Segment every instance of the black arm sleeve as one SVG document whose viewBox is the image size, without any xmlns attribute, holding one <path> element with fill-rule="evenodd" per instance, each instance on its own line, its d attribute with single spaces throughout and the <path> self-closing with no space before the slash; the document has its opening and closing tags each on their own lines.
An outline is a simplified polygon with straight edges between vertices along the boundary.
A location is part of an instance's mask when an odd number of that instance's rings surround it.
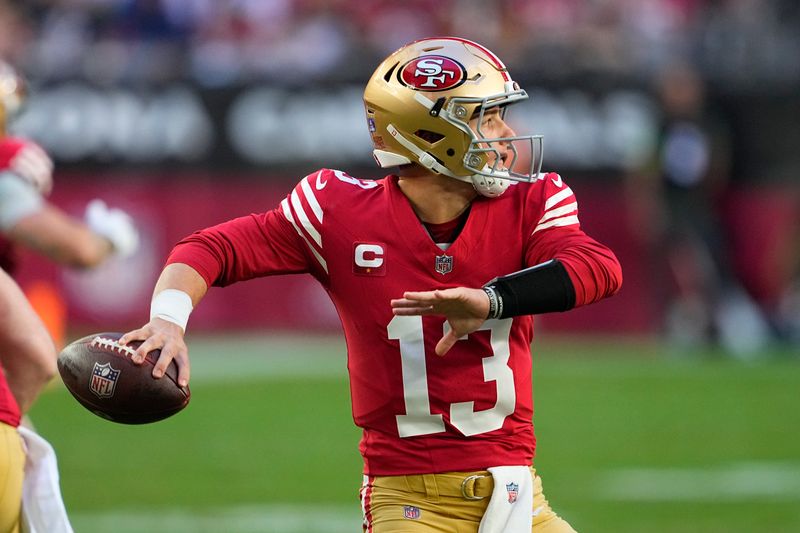
<svg viewBox="0 0 800 533">
<path fill-rule="evenodd" d="M 505 318 L 517 316 L 569 310 L 575 306 L 576 296 L 573 284 L 565 268 L 560 261 L 554 259 L 490 281 L 483 287 L 490 299 L 489 318 Z"/>
</svg>

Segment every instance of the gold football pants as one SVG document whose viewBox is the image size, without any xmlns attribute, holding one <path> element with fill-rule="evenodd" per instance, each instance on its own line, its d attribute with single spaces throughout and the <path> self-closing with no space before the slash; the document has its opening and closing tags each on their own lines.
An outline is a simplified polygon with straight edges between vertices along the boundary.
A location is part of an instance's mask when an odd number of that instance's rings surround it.
<svg viewBox="0 0 800 533">
<path fill-rule="evenodd" d="M 477 533 L 480 522 L 487 507 L 494 486 L 491 474 L 486 471 L 400 476 L 367 476 L 361 490 L 361 496 L 365 533 Z M 551 509 L 543 493 L 541 478 L 531 469 L 534 493 L 532 515 L 533 513 L 533 533 L 575 533 L 572 527 Z"/>
<path fill-rule="evenodd" d="M 22 483 L 24 474 L 25 456 L 20 435 L 15 428 L 0 422 L 0 531 L 4 532 L 15 533 L 19 532 L 22 494 Z"/>
</svg>

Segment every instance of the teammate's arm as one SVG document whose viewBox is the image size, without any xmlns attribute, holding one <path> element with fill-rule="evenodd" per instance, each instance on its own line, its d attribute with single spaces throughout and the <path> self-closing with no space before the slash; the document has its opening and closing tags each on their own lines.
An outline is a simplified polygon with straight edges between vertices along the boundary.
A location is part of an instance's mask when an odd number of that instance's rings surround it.
<svg viewBox="0 0 800 533">
<path fill-rule="evenodd" d="M 27 412 L 43 387 L 52 379 L 56 372 L 56 351 L 49 334 L 39 318 L 29 304 L 23 293 L 6 272 L 0 270 L 0 358 L 8 385 L 22 413 Z"/>
<path fill-rule="evenodd" d="M 111 241 L 92 231 L 84 224 L 51 205 L 45 203 L 40 210 L 21 219 L 6 232 L 9 239 L 45 256 L 57 263 L 76 268 L 92 268 L 98 265 L 113 252 Z"/>
<path fill-rule="evenodd" d="M 58 263 L 78 268 L 93 268 L 115 252 L 127 257 L 138 248 L 139 236 L 131 218 L 121 210 L 107 207 L 101 200 L 93 200 L 87 207 L 85 221 L 73 217 L 48 202 L 28 183 L 12 172 L 0 171 L 0 230 L 11 241 L 24 246 Z"/>
</svg>

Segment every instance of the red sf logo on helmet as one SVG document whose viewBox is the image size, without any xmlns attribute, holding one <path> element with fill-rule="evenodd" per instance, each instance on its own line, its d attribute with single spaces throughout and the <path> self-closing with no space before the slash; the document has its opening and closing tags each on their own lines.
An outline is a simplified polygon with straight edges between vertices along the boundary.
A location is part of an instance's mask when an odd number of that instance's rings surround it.
<svg viewBox="0 0 800 533">
<path fill-rule="evenodd" d="M 462 84 L 466 78 L 466 70 L 460 63 L 448 57 L 436 55 L 429 55 L 414 59 L 405 64 L 398 73 L 398 79 L 405 85 L 415 90 L 428 91 L 441 91 L 454 88 Z"/>
</svg>

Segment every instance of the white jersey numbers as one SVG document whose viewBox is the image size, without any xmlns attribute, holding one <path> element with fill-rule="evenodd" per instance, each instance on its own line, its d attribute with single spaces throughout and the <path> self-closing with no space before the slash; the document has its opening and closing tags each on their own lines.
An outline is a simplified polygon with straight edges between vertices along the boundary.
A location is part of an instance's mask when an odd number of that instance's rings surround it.
<svg viewBox="0 0 800 533">
<path fill-rule="evenodd" d="M 489 330 L 491 334 L 491 343 L 493 354 L 483 358 L 484 381 L 495 381 L 497 394 L 496 404 L 490 409 L 479 411 L 474 411 L 474 402 L 465 402 L 452 404 L 450 412 L 451 423 L 462 433 L 466 436 L 471 436 L 496 430 L 502 427 L 506 417 L 513 413 L 515 408 L 516 397 L 513 372 L 508 365 L 510 354 L 509 338 L 512 322 L 511 318 L 503 320 L 487 320 L 479 330 Z"/>
<path fill-rule="evenodd" d="M 370 189 L 374 188 L 378 186 L 378 182 L 371 180 L 365 180 L 354 178 L 346 174 L 342 171 L 338 170 L 332 170 L 337 179 L 343 182 L 358 186 L 364 189 Z"/>
<path fill-rule="evenodd" d="M 389 339 L 399 340 L 402 366 L 403 390 L 406 409 L 406 415 L 397 415 L 397 424 L 400 437 L 409 437 L 444 432 L 445 428 L 442 415 L 431 414 L 428 387 L 423 335 L 422 316 L 395 316 L 389 324 L 387 328 Z"/>
<path fill-rule="evenodd" d="M 399 340 L 402 366 L 403 388 L 406 414 L 396 416 L 400 438 L 445 432 L 443 415 L 431 413 L 424 345 L 422 316 L 395 316 L 387 327 L 389 339 Z M 475 412 L 473 401 L 456 403 L 450 406 L 450 421 L 465 437 L 490 432 L 501 428 L 506 418 L 514 411 L 516 399 L 513 373 L 508 364 L 510 354 L 509 339 L 512 319 L 500 320 L 487 320 L 481 329 L 491 331 L 491 344 L 493 353 L 483 358 L 484 382 L 495 381 L 497 400 L 492 408 Z"/>
</svg>

